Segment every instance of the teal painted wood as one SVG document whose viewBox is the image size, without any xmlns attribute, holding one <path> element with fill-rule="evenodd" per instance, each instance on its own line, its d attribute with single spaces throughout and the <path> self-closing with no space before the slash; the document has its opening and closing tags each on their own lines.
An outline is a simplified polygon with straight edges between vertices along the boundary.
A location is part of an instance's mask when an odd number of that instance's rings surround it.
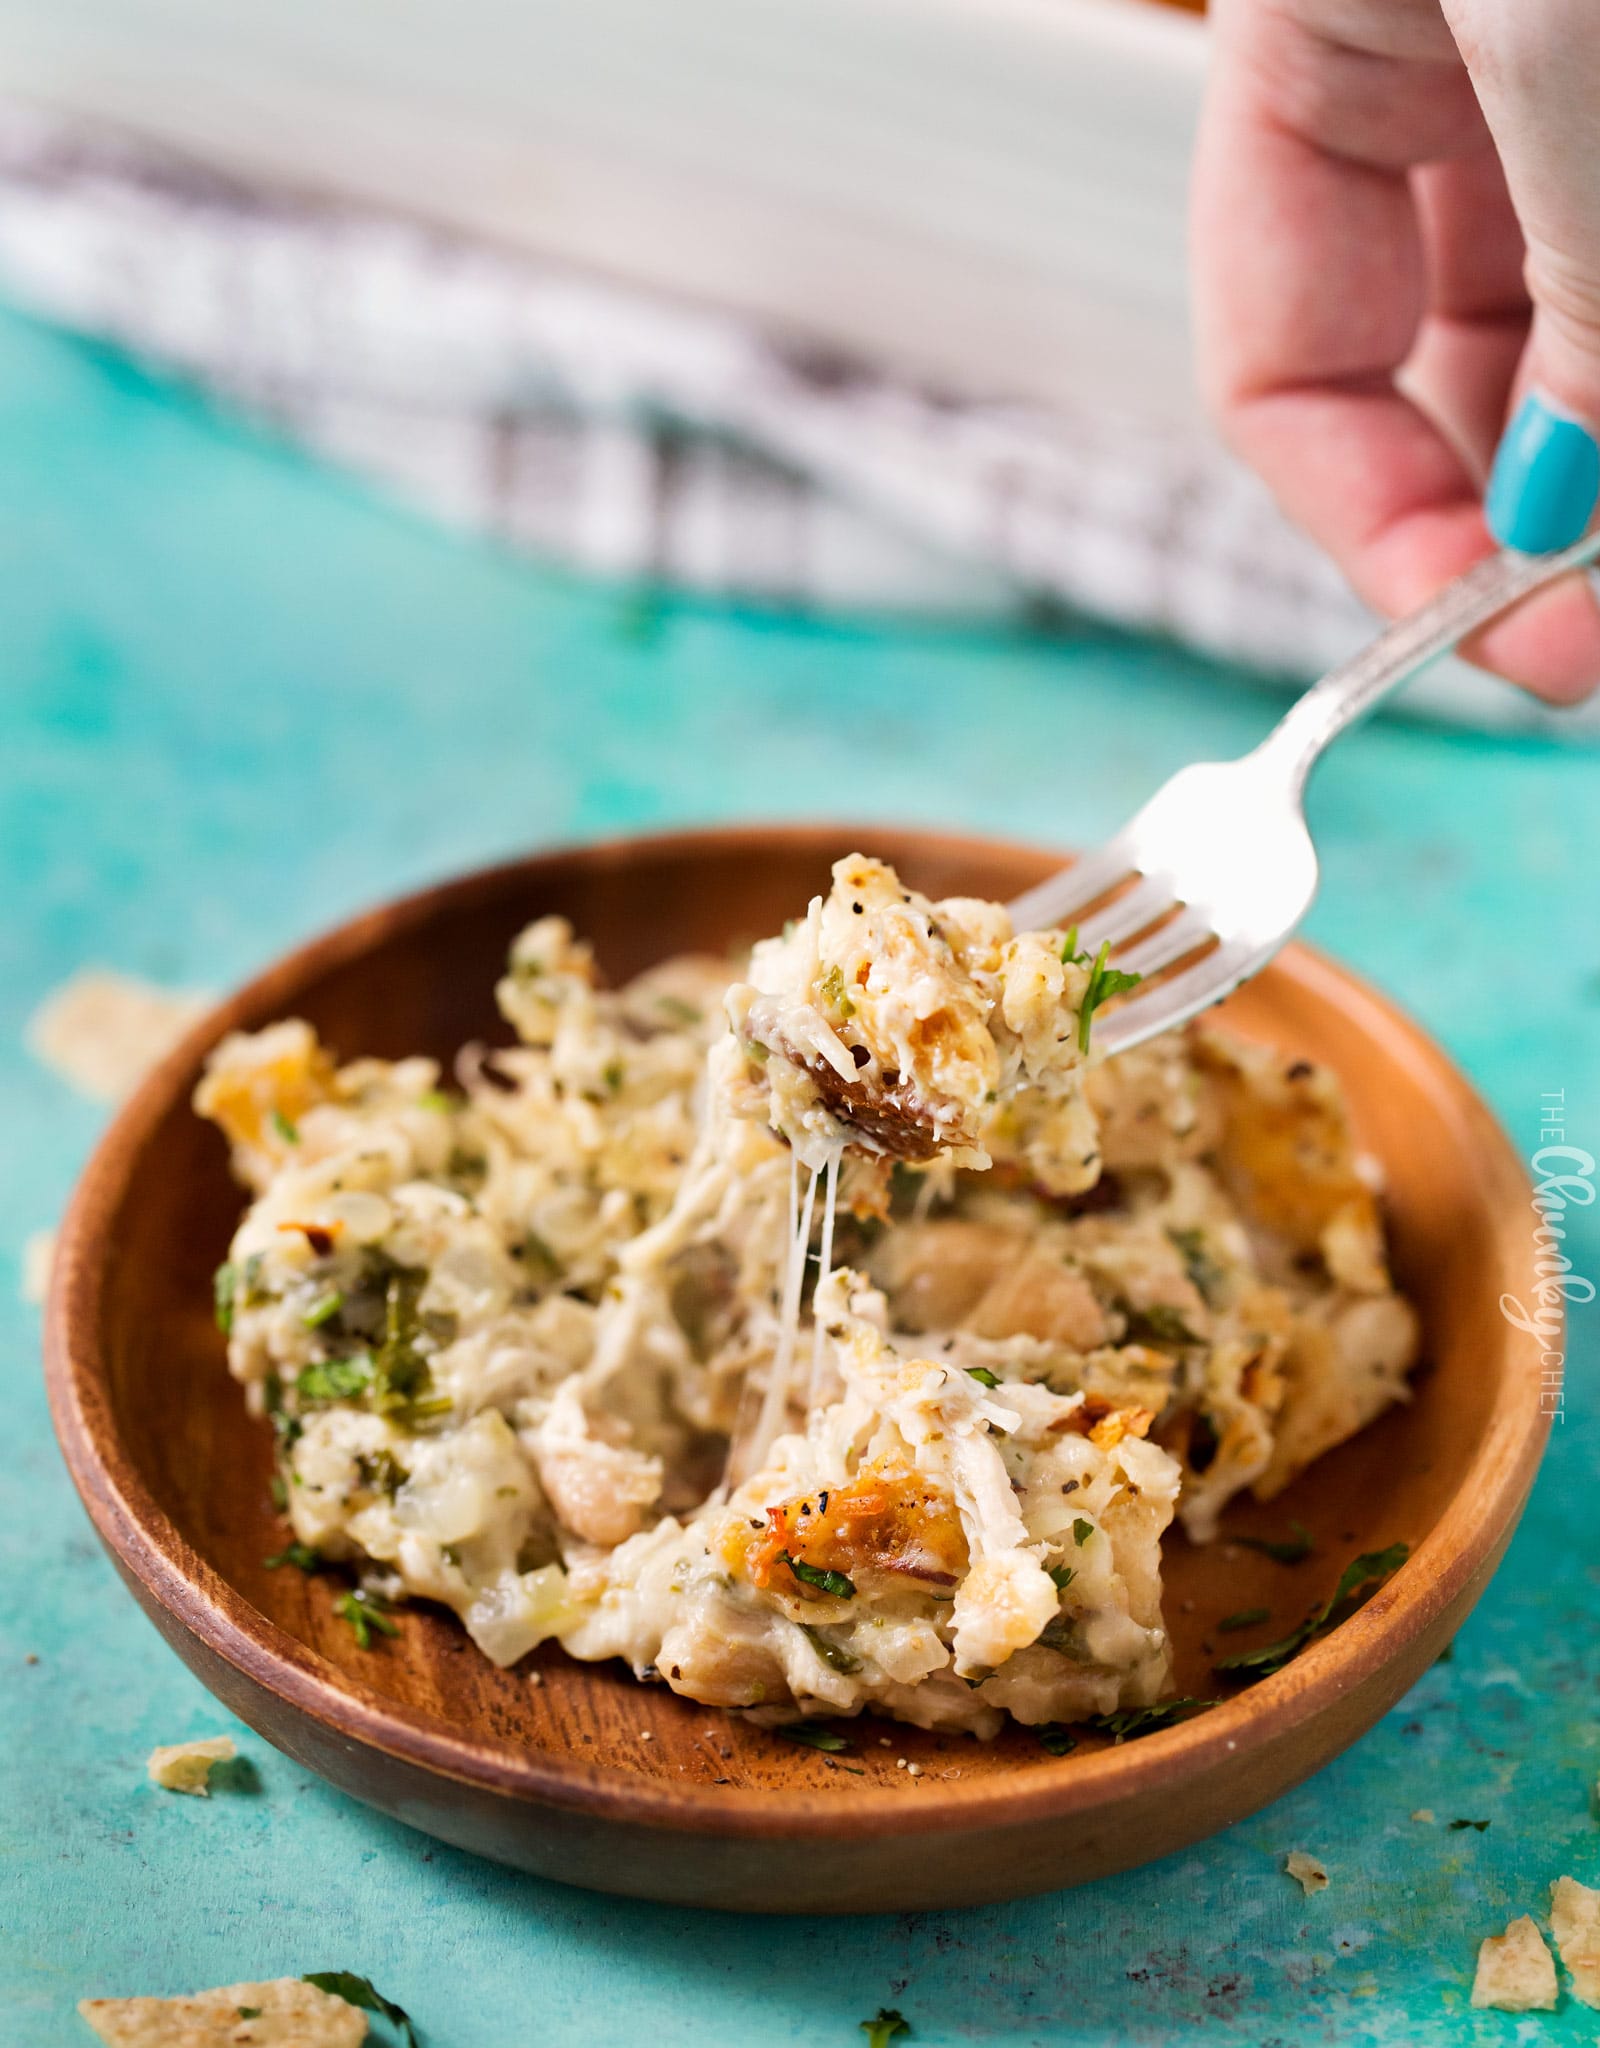
<svg viewBox="0 0 1600 2048">
<path fill-rule="evenodd" d="M 643 2037 L 662 2048 L 848 2044 L 880 2002 L 901 2006 L 923 2042 L 1078 2045 L 1213 2037 L 1252 2044 L 1511 2042 L 1517 2022 L 1465 2011 L 1476 1939 L 1531 1908 L 1559 1872 L 1600 1883 L 1592 1788 L 1600 1762 L 1600 1504 L 1594 1310 L 1576 1314 L 1565 1417 L 1513 1556 L 1455 1650 L 1355 1751 L 1264 1814 L 1163 1865 L 1072 1893 L 962 1914 L 790 1923 L 705 1916 L 588 1896 L 476 1863 L 345 1801 L 238 1727 L 259 1783 L 203 1802 L 159 1794 L 143 1778 L 150 1746 L 231 1726 L 136 1611 L 99 1552 L 54 1452 L 38 1377 L 36 1314 L 15 1299 L 20 1243 L 57 1214 L 100 1119 L 27 1062 L 18 1037 L 33 1002 L 83 961 L 221 988 L 306 932 L 395 889 L 533 844 L 676 819 L 834 811 L 1092 841 L 1185 758 L 1242 749 L 1271 719 L 1273 701 L 1177 651 L 1081 626 L 1048 640 L 810 624 L 638 601 L 560 579 L 408 521 L 90 349 L 0 317 L 0 1258 L 0 1339 L 9 1453 L 0 1523 L 0 2039 L 19 2048 L 87 2041 L 70 2009 L 79 1995 L 180 1990 L 275 1972 L 356 1968 L 418 2015 L 432 2048 L 562 2048 Z M 1327 873 L 1313 935 L 1416 1010 L 1477 1076 L 1527 1153 L 1535 1147 L 1541 1090 L 1565 1088 L 1574 1141 L 1600 1152 L 1599 765 L 1591 754 L 1388 722 L 1346 740 L 1323 769 L 1313 806 Z M 1534 2028 L 1538 2040 L 1592 2043 L 1598 2021 L 1570 2003 Z M 1297 1846 L 1327 1861 L 1331 1888 L 1307 1901 L 1281 1870 Z M 1578 1265 L 1600 1274 L 1600 1235 L 1579 1217 Z"/>
</svg>

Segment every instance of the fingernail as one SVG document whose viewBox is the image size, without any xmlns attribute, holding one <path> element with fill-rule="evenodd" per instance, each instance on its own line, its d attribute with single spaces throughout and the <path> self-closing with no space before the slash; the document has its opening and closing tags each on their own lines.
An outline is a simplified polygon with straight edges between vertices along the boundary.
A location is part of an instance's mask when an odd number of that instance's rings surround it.
<svg viewBox="0 0 1600 2048">
<path fill-rule="evenodd" d="M 1600 446 L 1585 427 L 1537 393 L 1529 393 L 1503 436 L 1492 468 L 1484 510 L 1491 533 L 1501 545 L 1530 553 L 1547 553 L 1569 545 L 1584 533 L 1600 493 Z"/>
</svg>

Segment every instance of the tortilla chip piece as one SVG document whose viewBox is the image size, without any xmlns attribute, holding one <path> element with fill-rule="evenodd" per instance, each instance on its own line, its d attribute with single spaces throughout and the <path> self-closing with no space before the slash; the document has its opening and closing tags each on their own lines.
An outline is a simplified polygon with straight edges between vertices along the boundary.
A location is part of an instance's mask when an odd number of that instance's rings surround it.
<svg viewBox="0 0 1600 2048">
<path fill-rule="evenodd" d="M 1600 1890 L 1593 1889 L 1565 1875 L 1552 1885 L 1551 1927 L 1562 1960 L 1571 1976 L 1573 1994 L 1580 2002 L 1592 2008 L 1600 2008 Z"/>
<path fill-rule="evenodd" d="M 1503 1936 L 1485 1938 L 1480 1946 L 1471 2003 L 1474 2007 L 1516 2012 L 1553 2009 L 1557 2003 L 1557 1980 L 1554 1962 L 1534 1919 L 1525 1915 L 1509 1923 Z"/>
<path fill-rule="evenodd" d="M 1285 1866 L 1286 1873 L 1301 1885 L 1308 1896 L 1327 1887 L 1329 1883 L 1329 1874 L 1320 1861 L 1301 1851 L 1290 1851 L 1286 1857 Z"/>
<path fill-rule="evenodd" d="M 369 2034 L 366 2019 L 358 2008 L 297 1978 L 288 1978 L 259 1983 L 241 1983 L 178 1998 L 85 1999 L 79 2003 L 79 2013 L 108 2048 L 359 2048 Z"/>
<path fill-rule="evenodd" d="M 169 1746 L 161 1746 L 152 1751 L 147 1762 L 148 1775 L 153 1782 L 167 1790 L 208 1797 L 208 1778 L 214 1764 L 232 1760 L 238 1753 L 230 1737 L 220 1736 Z"/>
<path fill-rule="evenodd" d="M 27 1024 L 28 1045 L 36 1057 L 81 1094 L 95 1100 L 114 1101 L 124 1098 L 209 1006 L 209 999 L 194 992 L 168 990 L 134 977 L 98 969 L 84 969 L 47 997 Z"/>
</svg>

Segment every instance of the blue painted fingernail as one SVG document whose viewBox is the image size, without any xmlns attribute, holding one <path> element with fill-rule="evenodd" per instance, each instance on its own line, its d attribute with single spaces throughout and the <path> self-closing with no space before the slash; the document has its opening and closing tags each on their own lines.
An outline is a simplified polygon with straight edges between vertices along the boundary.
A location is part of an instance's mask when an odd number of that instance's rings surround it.
<svg viewBox="0 0 1600 2048">
<path fill-rule="evenodd" d="M 1528 395 L 1504 435 L 1496 455 L 1486 495 L 1485 514 L 1491 533 L 1501 545 L 1530 553 L 1547 553 L 1569 545 L 1584 533 L 1600 493 L 1600 447 L 1584 425 L 1557 410 L 1537 393 Z"/>
</svg>

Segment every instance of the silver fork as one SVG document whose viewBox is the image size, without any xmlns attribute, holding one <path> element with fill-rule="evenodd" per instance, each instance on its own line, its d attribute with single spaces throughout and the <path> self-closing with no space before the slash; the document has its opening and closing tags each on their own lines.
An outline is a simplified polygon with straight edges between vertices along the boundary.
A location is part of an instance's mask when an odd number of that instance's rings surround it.
<svg viewBox="0 0 1600 2048">
<path fill-rule="evenodd" d="M 1531 556 L 1504 551 L 1478 564 L 1306 691 L 1258 747 L 1235 761 L 1193 764 L 1182 769 L 1112 838 L 1009 905 L 1016 930 L 1078 924 L 1078 946 L 1095 953 L 1107 943 L 1115 967 L 1144 977 L 1141 987 L 1096 1019 L 1093 1042 L 1103 1056 L 1123 1051 L 1190 1019 L 1259 971 L 1287 941 L 1314 901 L 1319 867 L 1302 808 L 1309 771 L 1331 741 L 1414 673 L 1517 602 L 1600 556 L 1600 528 L 1557 555 Z"/>
</svg>

